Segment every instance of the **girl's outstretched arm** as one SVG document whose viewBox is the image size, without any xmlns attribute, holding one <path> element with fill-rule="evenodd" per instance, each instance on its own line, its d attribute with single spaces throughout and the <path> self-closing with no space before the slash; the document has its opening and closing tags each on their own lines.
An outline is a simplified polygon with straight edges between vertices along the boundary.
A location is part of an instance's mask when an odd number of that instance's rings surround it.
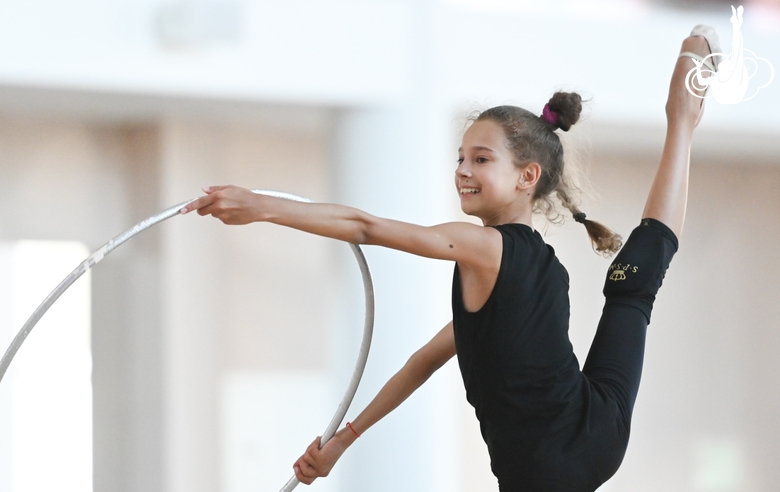
<svg viewBox="0 0 780 492">
<path fill-rule="evenodd" d="M 212 215 L 227 224 L 235 225 L 263 221 L 279 224 L 307 232 L 356 244 L 368 244 L 384 246 L 425 257 L 457 261 L 464 266 L 498 270 L 503 246 L 500 233 L 493 228 L 466 223 L 450 223 L 427 227 L 377 217 L 357 209 L 340 205 L 316 203 L 303 203 L 254 193 L 248 190 L 233 186 L 219 186 L 206 189 L 207 194 L 181 210 L 183 214 L 196 209 L 200 215 Z"/>
<path fill-rule="evenodd" d="M 452 322 L 450 322 L 422 348 L 412 355 L 402 369 L 390 379 L 371 402 L 351 424 L 355 432 L 347 428 L 341 429 L 327 442 L 323 448 L 319 449 L 320 438 L 315 439 L 294 465 L 295 475 L 301 483 L 310 484 L 318 477 L 327 476 L 336 462 L 344 452 L 357 438 L 356 434 L 362 434 L 377 422 L 397 407 L 418 388 L 437 370 L 456 354 Z"/>
</svg>

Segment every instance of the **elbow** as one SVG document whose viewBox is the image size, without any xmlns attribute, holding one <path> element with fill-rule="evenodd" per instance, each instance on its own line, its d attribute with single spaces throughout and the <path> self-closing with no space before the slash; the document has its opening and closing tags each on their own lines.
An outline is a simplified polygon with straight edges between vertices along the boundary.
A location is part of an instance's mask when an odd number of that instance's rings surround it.
<svg viewBox="0 0 780 492">
<path fill-rule="evenodd" d="M 438 368 L 434 361 L 424 356 L 422 352 L 418 351 L 409 358 L 406 364 L 411 374 L 413 374 L 418 385 L 420 385 L 429 379 L 430 377 Z"/>
<path fill-rule="evenodd" d="M 354 241 L 350 241 L 356 244 L 374 245 L 378 244 L 377 235 L 376 233 L 378 224 L 377 218 L 367 213 L 358 210 L 354 219 L 355 227 L 354 233 L 353 235 Z"/>
</svg>

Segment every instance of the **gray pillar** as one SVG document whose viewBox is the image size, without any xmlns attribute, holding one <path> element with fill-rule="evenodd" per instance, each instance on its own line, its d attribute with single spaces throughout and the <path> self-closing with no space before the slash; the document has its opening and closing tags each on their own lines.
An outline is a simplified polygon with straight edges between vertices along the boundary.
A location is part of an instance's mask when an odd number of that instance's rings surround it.
<svg viewBox="0 0 780 492">
<path fill-rule="evenodd" d="M 218 430 L 220 354 L 219 331 L 221 326 L 220 311 L 213 306 L 220 305 L 220 275 L 230 261 L 222 254 L 222 237 L 215 221 L 201 220 L 195 215 L 172 219 L 163 230 L 163 269 L 161 287 L 165 301 L 162 342 L 163 360 L 164 468 L 166 472 L 164 491 L 169 492 L 211 492 L 219 489 L 219 437 Z M 206 129 L 195 126 L 195 130 L 180 122 L 167 122 L 161 133 L 161 166 L 164 177 L 161 195 L 168 206 L 192 198 L 212 172 L 212 155 L 209 150 L 219 147 L 219 139 Z"/>
<path fill-rule="evenodd" d="M 415 51 L 410 54 L 410 97 L 394 106 L 345 110 L 338 115 L 333 141 L 334 187 L 338 201 L 361 208 L 375 215 L 425 225 L 451 221 L 457 208 L 453 180 L 457 154 L 452 146 L 451 129 L 452 118 L 440 98 L 433 34 L 435 27 L 432 1 L 410 2 L 412 43 Z M 402 405 L 358 440 L 344 457 L 340 474 L 344 491 L 388 492 L 401 490 L 456 491 L 458 459 L 454 400 L 460 396 L 454 390 L 453 371 L 444 371 L 434 376 Z M 452 264 L 381 248 L 367 247 L 366 253 L 375 278 L 377 305 L 375 336 L 363 382 L 348 418 L 353 418 L 407 359 L 451 319 L 450 296 Z M 337 329 L 334 342 L 346 346 L 346 333 Z"/>
<path fill-rule="evenodd" d="M 449 122 L 428 105 L 415 108 L 351 110 L 338 115 L 334 141 L 334 187 L 337 201 L 363 209 L 375 215 L 427 225 L 445 221 L 452 211 L 452 201 L 446 198 L 453 188 L 452 179 L 455 157 L 452 151 L 452 167 L 448 168 L 445 153 Z M 448 424 L 452 419 L 452 406 L 446 397 L 440 398 L 445 381 L 435 377 L 388 417 L 373 428 L 349 450 L 339 465 L 339 475 L 347 491 L 454 490 L 449 480 L 454 474 L 455 456 Z M 374 341 L 362 384 L 348 417 L 353 419 L 383 385 L 405 362 L 411 354 L 426 342 L 450 319 L 449 294 L 452 264 L 376 247 L 367 246 L 366 252 L 375 281 L 377 308 Z M 341 307 L 343 319 L 352 318 L 334 338 L 334 353 L 342 376 L 349 373 L 354 356 L 343 349 L 359 337 L 361 309 L 359 305 L 344 302 Z M 343 292 L 360 292 L 357 277 L 351 276 Z"/>
<path fill-rule="evenodd" d="M 153 228 L 138 236 L 108 257 L 92 272 L 93 298 L 93 328 L 92 333 L 94 406 L 94 492 L 132 492 L 161 491 L 163 487 L 162 355 L 161 244 L 161 228 Z M 129 127 L 113 131 L 112 139 L 120 155 L 117 168 L 122 177 L 119 192 L 98 205 L 105 207 L 118 207 L 122 212 L 111 217 L 111 225 L 102 228 L 102 241 L 160 210 L 159 181 L 160 177 L 157 132 L 155 127 Z M 107 139 L 107 131 L 101 134 Z"/>
</svg>

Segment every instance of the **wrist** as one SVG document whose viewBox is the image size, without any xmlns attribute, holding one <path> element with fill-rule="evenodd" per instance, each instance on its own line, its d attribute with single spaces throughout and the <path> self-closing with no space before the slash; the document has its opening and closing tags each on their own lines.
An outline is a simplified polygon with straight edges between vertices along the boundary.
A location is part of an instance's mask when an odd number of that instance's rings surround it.
<svg viewBox="0 0 780 492">
<path fill-rule="evenodd" d="M 356 438 L 358 438 L 360 437 L 360 433 L 357 432 L 353 426 L 351 422 L 347 422 L 346 425 L 347 428 L 353 433 Z"/>
<path fill-rule="evenodd" d="M 274 204 L 274 197 L 262 194 L 255 194 L 254 203 L 252 204 L 253 212 L 253 222 L 273 222 L 274 215 L 271 212 L 271 208 Z"/>
<path fill-rule="evenodd" d="M 348 446 L 351 446 L 358 438 L 354 432 L 349 428 L 345 425 L 344 427 L 339 430 L 336 434 L 337 437 Z"/>
</svg>

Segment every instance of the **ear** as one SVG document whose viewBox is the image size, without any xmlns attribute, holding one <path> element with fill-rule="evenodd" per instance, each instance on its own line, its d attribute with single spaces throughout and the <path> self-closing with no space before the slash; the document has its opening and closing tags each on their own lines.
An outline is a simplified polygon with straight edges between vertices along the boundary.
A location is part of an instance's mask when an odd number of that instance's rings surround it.
<svg viewBox="0 0 780 492">
<path fill-rule="evenodd" d="M 521 169 L 521 173 L 518 182 L 517 189 L 521 191 L 526 191 L 535 187 L 541 177 L 542 169 L 540 165 L 536 162 L 530 162 Z"/>
</svg>

